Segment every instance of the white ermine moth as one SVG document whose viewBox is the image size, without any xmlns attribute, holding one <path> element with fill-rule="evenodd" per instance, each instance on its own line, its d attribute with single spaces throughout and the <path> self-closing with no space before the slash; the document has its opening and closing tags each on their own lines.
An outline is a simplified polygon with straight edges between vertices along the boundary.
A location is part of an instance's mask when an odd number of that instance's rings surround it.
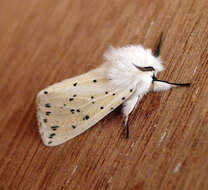
<svg viewBox="0 0 208 190">
<path fill-rule="evenodd" d="M 160 52 L 162 34 L 159 43 L 155 53 L 153 55 L 151 49 L 145 49 L 140 45 L 130 45 L 118 48 L 110 47 L 104 54 L 104 63 L 99 67 L 86 73 L 63 81 L 52 85 L 40 91 L 37 96 L 37 115 L 40 134 L 44 144 L 47 146 L 54 146 L 59 145 L 75 137 L 94 125 L 117 107 L 122 104 L 122 111 L 125 118 L 126 136 L 127 138 L 129 133 L 128 126 L 128 117 L 136 105 L 142 98 L 146 94 L 150 91 L 160 91 L 167 90 L 173 87 L 182 86 L 190 86 L 190 83 L 183 84 L 171 83 L 157 79 L 156 77 L 157 73 L 163 70 L 162 62 L 159 56 Z"/>
</svg>

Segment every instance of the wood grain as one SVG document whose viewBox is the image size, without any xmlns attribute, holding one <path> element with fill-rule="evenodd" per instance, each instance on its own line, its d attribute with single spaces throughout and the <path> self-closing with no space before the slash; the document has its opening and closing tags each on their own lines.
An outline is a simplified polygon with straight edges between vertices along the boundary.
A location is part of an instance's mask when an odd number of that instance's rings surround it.
<svg viewBox="0 0 208 190">
<path fill-rule="evenodd" d="M 18 0 L 8 1 L 2 0 L 0 8 L 0 109 L 0 190 L 7 190 L 65 190 L 104 189 L 157 190 L 161 189 L 172 190 L 204 190 L 208 189 L 208 66 L 208 5 L 206 0 L 165 0 L 137 0 L 133 1 L 121 0 L 98 1 L 92 0 L 64 0 L 60 1 L 42 0 L 30 1 L 26 0 L 16 1 Z M 38 131 L 36 117 L 35 98 L 38 91 L 53 83 L 85 72 L 102 64 L 102 54 L 109 45 L 119 46 L 139 43 L 146 47 L 154 49 L 162 32 L 164 33 L 161 54 L 166 70 L 159 75 L 160 79 L 169 80 L 175 82 L 192 82 L 192 87 L 176 89 L 166 92 L 148 94 L 139 104 L 130 117 L 130 138 L 126 141 L 125 136 L 124 122 L 119 109 L 109 115 L 88 131 L 60 146 L 52 148 L 45 147 L 41 141 Z"/>
</svg>

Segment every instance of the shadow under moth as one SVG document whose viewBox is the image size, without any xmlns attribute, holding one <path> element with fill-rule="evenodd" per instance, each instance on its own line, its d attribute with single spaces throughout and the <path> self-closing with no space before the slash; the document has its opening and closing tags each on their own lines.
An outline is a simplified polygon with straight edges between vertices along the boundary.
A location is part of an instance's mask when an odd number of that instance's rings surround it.
<svg viewBox="0 0 208 190">
<path fill-rule="evenodd" d="M 129 134 L 128 119 L 131 112 L 144 95 L 151 91 L 163 91 L 174 87 L 185 86 L 190 86 L 190 83 L 180 84 L 157 79 L 157 73 L 164 70 L 160 56 L 160 50 L 162 42 L 162 34 L 159 43 L 155 52 L 154 53 L 149 49 L 145 49 L 140 45 L 129 45 L 122 47 L 110 47 L 104 54 L 104 63 L 99 67 L 86 73 L 54 84 L 42 90 L 38 93 L 36 101 L 37 105 L 37 114 L 39 130 L 43 143 L 47 146 L 54 146 L 59 145 L 75 137 L 90 128 L 120 105 L 122 105 L 122 112 L 125 118 L 126 137 L 128 138 Z"/>
</svg>

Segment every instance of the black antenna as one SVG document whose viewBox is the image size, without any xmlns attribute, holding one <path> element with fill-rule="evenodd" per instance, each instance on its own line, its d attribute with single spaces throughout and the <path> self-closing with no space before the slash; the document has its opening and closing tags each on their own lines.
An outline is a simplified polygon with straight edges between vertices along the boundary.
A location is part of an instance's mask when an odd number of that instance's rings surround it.
<svg viewBox="0 0 208 190">
<path fill-rule="evenodd" d="M 160 49 L 162 45 L 162 39 L 163 33 L 161 33 L 159 43 L 155 52 L 154 51 L 154 56 L 157 57 L 160 55 Z"/>
</svg>

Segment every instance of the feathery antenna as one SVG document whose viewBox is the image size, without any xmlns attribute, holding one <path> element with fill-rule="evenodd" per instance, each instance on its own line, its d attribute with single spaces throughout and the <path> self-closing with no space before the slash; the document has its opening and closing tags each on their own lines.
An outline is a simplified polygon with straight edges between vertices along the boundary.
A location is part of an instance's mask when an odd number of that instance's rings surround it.
<svg viewBox="0 0 208 190">
<path fill-rule="evenodd" d="M 159 43 L 155 52 L 154 51 L 154 56 L 157 57 L 160 55 L 160 49 L 162 45 L 162 39 L 163 33 L 161 33 Z"/>
</svg>

